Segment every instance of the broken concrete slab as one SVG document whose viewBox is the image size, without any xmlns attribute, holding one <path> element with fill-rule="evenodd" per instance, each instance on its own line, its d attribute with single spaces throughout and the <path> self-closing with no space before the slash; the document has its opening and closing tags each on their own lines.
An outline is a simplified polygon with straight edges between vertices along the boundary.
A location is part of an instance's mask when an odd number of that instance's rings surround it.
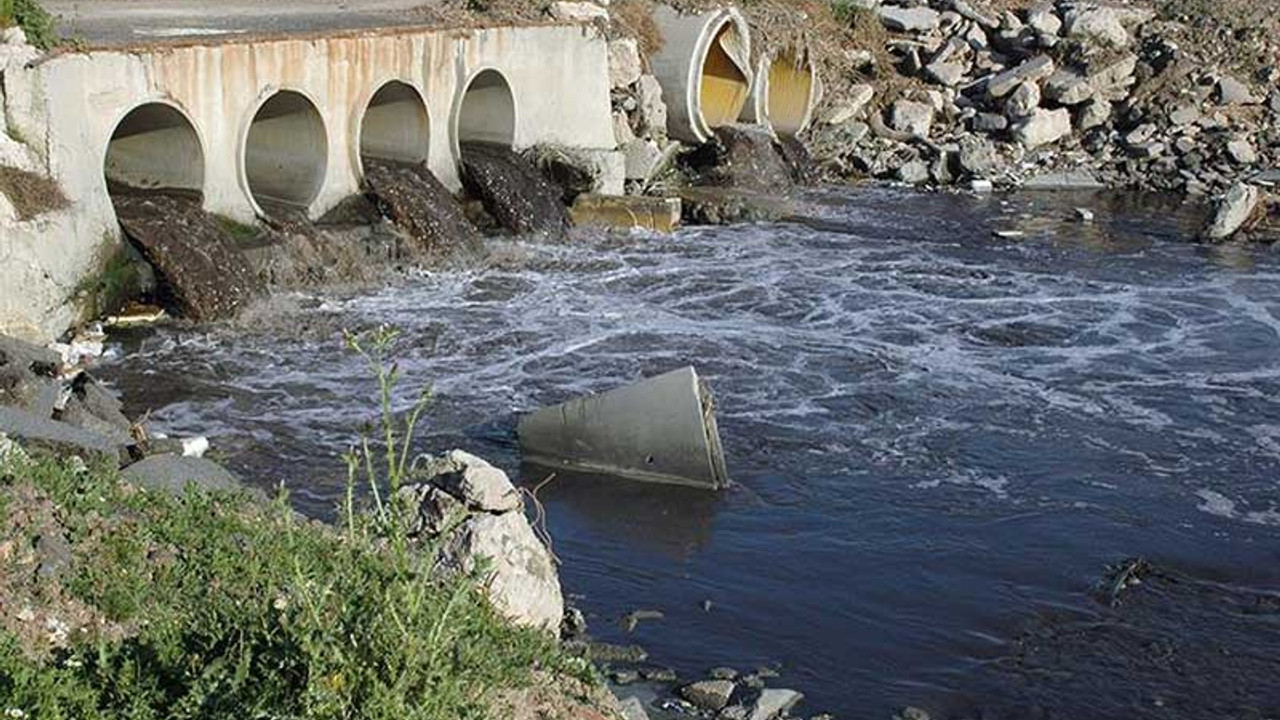
<svg viewBox="0 0 1280 720">
<path fill-rule="evenodd" d="M 631 385 L 536 411 L 522 418 L 518 427 L 519 442 L 526 461 L 548 467 L 613 475 L 633 480 L 720 489 L 729 484 L 710 391 L 690 366 Z"/>
<path fill-rule="evenodd" d="M 59 455 L 79 455 L 86 458 L 118 463 L 127 457 L 127 451 L 124 445 L 102 435 L 61 422 L 13 408 L 0 407 L 0 433 L 18 441 L 27 449 L 43 449 Z"/>
<path fill-rule="evenodd" d="M 681 198 L 666 198 L 646 196 L 579 195 L 570 211 L 574 224 L 578 226 L 601 226 L 623 229 L 642 228 L 664 233 L 673 232 L 680 222 L 682 211 Z"/>
<path fill-rule="evenodd" d="M 122 472 L 122 478 L 138 486 L 152 491 L 182 494 L 190 486 L 202 491 L 215 492 L 239 492 L 247 489 L 234 475 L 214 462 L 200 458 L 161 454 L 151 456 L 131 465 Z"/>
</svg>

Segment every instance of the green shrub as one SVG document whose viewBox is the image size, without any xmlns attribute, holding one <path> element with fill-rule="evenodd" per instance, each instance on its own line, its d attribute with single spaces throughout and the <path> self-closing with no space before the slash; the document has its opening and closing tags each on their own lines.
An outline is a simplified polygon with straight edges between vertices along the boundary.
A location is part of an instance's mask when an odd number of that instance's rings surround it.
<svg viewBox="0 0 1280 720">
<path fill-rule="evenodd" d="M 56 593 L 43 580 L 32 597 L 91 609 L 98 619 L 53 652 L 35 653 L 8 630 L 22 601 L 6 558 L 0 557 L 0 596 L 11 601 L 0 609 L 0 712 L 39 720 L 315 718 L 387 720 L 461 720 L 485 718 L 486 698 L 493 689 L 523 686 L 535 668 L 587 678 L 592 673 L 584 661 L 564 655 L 550 636 L 508 626 L 481 595 L 477 576 L 435 574 L 434 549 L 408 546 L 392 502 L 377 500 L 372 512 L 356 512 L 354 499 L 347 502 L 345 527 L 337 529 L 296 519 L 283 497 L 269 505 L 236 495 L 190 492 L 180 497 L 140 491 L 122 483 L 114 470 L 51 459 L 10 459 L 0 461 L 0 500 L 12 517 L 38 517 L 23 507 L 51 507 L 73 548 L 74 561 Z M 349 456 L 353 479 L 362 473 L 385 489 L 401 477 L 412 428 L 426 395 L 406 420 L 393 422 L 389 407 L 397 372 L 382 360 L 394 334 L 383 332 L 367 343 L 353 337 L 350 344 L 366 355 L 380 380 L 385 435 Z M 0 529 L 0 544 L 31 546 L 30 535 L 13 520 Z"/>
<path fill-rule="evenodd" d="M 0 28 L 17 26 L 23 29 L 29 43 L 42 50 L 49 50 L 57 41 L 54 28 L 54 18 L 35 0 L 0 0 Z"/>
</svg>

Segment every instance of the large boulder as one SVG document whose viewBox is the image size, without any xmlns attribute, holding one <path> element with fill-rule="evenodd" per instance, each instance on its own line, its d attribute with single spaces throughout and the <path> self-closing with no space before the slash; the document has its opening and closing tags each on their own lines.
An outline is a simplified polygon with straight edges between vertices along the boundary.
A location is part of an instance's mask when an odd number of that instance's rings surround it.
<svg viewBox="0 0 1280 720">
<path fill-rule="evenodd" d="M 473 573 L 484 567 L 483 588 L 494 607 L 515 624 L 556 633 L 564 614 L 564 601 L 554 561 L 525 516 L 518 492 L 504 473 L 482 459 L 457 449 L 442 456 L 429 458 L 413 472 L 419 481 L 401 488 L 396 498 L 410 517 L 408 531 L 417 541 L 442 540 L 440 563 L 445 570 Z"/>
<path fill-rule="evenodd" d="M 122 473 L 122 478 L 138 486 L 149 490 L 180 495 L 190 488 L 208 492 L 239 492 L 247 489 L 234 475 L 214 462 L 202 458 L 188 457 L 171 454 L 159 454 L 148 457 L 129 466 Z"/>
</svg>

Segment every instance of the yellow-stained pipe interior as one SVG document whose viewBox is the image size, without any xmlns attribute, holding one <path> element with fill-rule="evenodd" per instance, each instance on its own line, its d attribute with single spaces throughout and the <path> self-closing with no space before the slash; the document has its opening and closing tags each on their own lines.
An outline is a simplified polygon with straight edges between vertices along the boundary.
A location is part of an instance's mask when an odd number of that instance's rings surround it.
<svg viewBox="0 0 1280 720">
<path fill-rule="evenodd" d="M 814 79 L 808 59 L 800 60 L 793 51 L 788 50 L 777 54 L 770 65 L 768 72 L 768 93 L 766 106 L 769 120 L 775 132 L 782 135 L 796 135 L 802 130 L 812 100 Z"/>
<path fill-rule="evenodd" d="M 743 69 L 730 53 L 730 48 L 740 46 L 736 27 L 731 23 L 727 23 L 719 30 L 703 64 L 700 86 L 700 108 L 703 118 L 709 126 L 713 128 L 734 122 L 742 111 L 749 96 L 749 80 Z"/>
</svg>

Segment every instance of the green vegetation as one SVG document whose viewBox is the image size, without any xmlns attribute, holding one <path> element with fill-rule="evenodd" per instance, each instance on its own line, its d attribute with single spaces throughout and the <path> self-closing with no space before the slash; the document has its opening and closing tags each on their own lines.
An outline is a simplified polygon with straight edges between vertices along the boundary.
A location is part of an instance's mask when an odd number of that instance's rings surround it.
<svg viewBox="0 0 1280 720">
<path fill-rule="evenodd" d="M 0 712 L 15 718 L 132 719 L 360 718 L 394 720 L 461 720 L 486 717 L 486 701 L 495 690 L 523 686 L 537 667 L 558 675 L 590 676 L 586 663 L 563 655 L 551 637 L 506 625 L 481 596 L 475 577 L 433 573 L 434 549 L 411 546 L 392 500 L 375 500 L 373 513 L 357 511 L 352 487 L 340 530 L 297 519 L 282 498 L 268 505 L 243 496 L 189 492 L 180 497 L 148 493 L 122 483 L 116 471 L 55 459 L 0 459 L 0 504 L 9 519 L 0 531 Z M 397 372 L 384 360 L 395 333 L 380 331 L 369 338 L 350 338 L 379 376 L 384 413 L 381 439 L 365 442 L 348 456 L 351 477 L 371 482 L 370 492 L 400 482 L 411 432 L 426 395 L 404 421 L 390 416 Z M 46 560 L 54 533 L 68 539 L 71 559 L 50 579 Z"/>
<path fill-rule="evenodd" d="M 135 297 L 142 283 L 138 263 L 126 247 L 107 233 L 103 240 L 106 247 L 116 246 L 96 274 L 84 278 L 76 287 L 74 295 L 81 303 L 81 312 L 84 317 L 94 318 L 114 313 Z"/>
<path fill-rule="evenodd" d="M 236 244 L 245 244 L 255 240 L 259 237 L 261 233 L 259 228 L 253 225 L 242 223 L 232 218 L 218 214 L 214 214 L 214 218 L 223 229 L 231 238 Z"/>
<path fill-rule="evenodd" d="M 0 0 L 0 28 L 16 26 L 22 28 L 30 44 L 42 50 L 49 50 L 57 41 L 53 17 L 34 0 Z"/>
</svg>

